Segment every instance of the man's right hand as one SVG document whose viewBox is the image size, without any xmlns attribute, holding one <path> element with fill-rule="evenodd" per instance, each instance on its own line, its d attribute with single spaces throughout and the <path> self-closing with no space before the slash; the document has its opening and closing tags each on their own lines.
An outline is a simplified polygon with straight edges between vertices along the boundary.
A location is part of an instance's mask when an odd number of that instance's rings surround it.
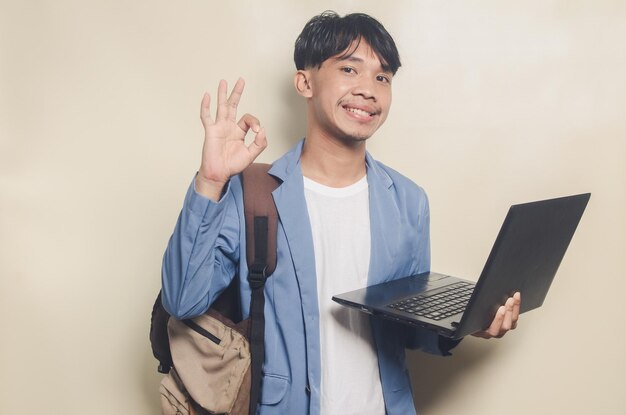
<svg viewBox="0 0 626 415">
<path fill-rule="evenodd" d="M 252 163 L 255 159 L 267 146 L 267 140 L 264 129 L 260 127 L 259 119 L 249 114 L 245 114 L 237 123 L 236 118 L 237 108 L 246 82 L 240 77 L 227 99 L 227 84 L 225 80 L 220 81 L 218 89 L 218 105 L 215 121 L 210 116 L 210 95 L 205 92 L 201 105 L 201 118 L 205 131 L 201 165 L 195 180 L 195 187 L 197 192 L 214 201 L 218 201 L 226 184 L 230 177 L 239 173 Z M 245 142 L 245 137 L 250 128 L 255 134 L 254 139 L 248 146 Z"/>
</svg>

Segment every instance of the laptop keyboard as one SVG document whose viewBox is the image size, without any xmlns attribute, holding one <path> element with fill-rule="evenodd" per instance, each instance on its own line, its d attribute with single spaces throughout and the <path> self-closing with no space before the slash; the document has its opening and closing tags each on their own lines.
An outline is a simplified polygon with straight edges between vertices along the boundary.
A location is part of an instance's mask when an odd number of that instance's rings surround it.
<svg viewBox="0 0 626 415">
<path fill-rule="evenodd" d="M 388 307 L 401 311 L 435 320 L 440 320 L 462 312 L 464 311 L 474 289 L 474 284 L 463 282 L 458 282 L 445 287 L 433 294 L 427 292 L 414 297 L 407 298 L 392 304 Z"/>
</svg>

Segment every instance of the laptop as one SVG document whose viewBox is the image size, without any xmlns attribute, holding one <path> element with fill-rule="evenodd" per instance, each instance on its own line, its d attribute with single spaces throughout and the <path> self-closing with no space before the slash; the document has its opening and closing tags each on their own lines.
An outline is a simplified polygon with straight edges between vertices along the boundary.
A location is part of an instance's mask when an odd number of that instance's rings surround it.
<svg viewBox="0 0 626 415">
<path fill-rule="evenodd" d="M 333 300 L 342 305 L 356 308 L 367 313 L 403 323 L 433 330 L 446 337 L 457 339 L 487 328 L 491 323 L 499 307 L 518 290 L 521 294 L 520 314 L 541 306 L 590 198 L 590 193 L 582 194 L 515 205 L 511 206 L 497 237 L 477 283 L 452 276 L 431 272 L 410 276 L 333 296 Z"/>
</svg>

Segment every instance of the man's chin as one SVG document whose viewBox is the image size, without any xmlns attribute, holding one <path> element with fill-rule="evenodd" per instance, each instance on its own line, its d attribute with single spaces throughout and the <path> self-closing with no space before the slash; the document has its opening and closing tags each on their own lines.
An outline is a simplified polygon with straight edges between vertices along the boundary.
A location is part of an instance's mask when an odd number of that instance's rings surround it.
<svg viewBox="0 0 626 415">
<path fill-rule="evenodd" d="M 346 134 L 341 137 L 342 141 L 348 144 L 352 144 L 357 145 L 363 143 L 369 139 L 372 135 L 370 134 Z"/>
<path fill-rule="evenodd" d="M 332 131 L 327 134 L 347 146 L 359 146 L 364 144 L 369 138 L 373 136 L 376 130 L 374 129 L 342 129 L 338 128 Z"/>
</svg>

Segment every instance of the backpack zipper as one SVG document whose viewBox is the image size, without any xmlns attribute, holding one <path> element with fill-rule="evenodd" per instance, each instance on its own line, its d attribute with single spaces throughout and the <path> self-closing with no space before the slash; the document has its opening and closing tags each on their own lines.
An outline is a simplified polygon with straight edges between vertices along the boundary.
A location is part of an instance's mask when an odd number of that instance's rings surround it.
<svg viewBox="0 0 626 415">
<path fill-rule="evenodd" d="M 194 331 L 218 345 L 221 343 L 221 339 L 220 339 L 199 325 L 192 320 L 188 319 L 184 320 L 182 320 L 182 322 Z"/>
</svg>

